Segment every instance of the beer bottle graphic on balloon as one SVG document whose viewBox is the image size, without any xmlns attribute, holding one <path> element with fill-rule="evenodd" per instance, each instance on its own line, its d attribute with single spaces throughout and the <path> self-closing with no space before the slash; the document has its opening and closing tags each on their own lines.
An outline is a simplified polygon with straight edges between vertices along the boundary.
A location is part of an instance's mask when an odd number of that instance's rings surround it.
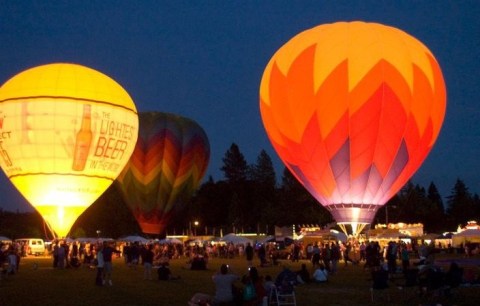
<svg viewBox="0 0 480 306">
<path fill-rule="evenodd" d="M 77 133 L 75 143 L 73 160 L 72 169 L 75 171 L 84 171 L 88 157 L 93 136 L 91 128 L 91 105 L 85 104 L 83 107 L 83 114 L 82 118 L 81 127 Z"/>
</svg>

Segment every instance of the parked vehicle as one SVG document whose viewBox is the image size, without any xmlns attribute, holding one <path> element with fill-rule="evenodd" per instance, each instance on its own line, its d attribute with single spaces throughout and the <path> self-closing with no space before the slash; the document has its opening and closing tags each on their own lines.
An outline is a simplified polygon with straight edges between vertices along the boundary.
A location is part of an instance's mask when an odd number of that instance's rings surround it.
<svg viewBox="0 0 480 306">
<path fill-rule="evenodd" d="M 44 255 L 45 251 L 45 244 L 43 239 L 39 238 L 19 238 L 21 239 L 16 239 L 15 242 L 23 243 L 23 244 L 25 248 L 25 253 L 28 255 Z"/>
</svg>

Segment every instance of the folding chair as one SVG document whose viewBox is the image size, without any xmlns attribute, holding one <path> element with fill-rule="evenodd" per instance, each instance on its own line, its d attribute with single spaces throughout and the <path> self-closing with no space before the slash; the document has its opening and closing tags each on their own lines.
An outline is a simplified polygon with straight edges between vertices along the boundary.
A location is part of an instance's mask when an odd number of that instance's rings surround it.
<svg viewBox="0 0 480 306">
<path fill-rule="evenodd" d="M 293 287 L 291 287 L 291 290 L 285 291 L 283 291 L 275 286 L 272 286 L 271 290 L 270 291 L 269 301 L 269 305 L 275 305 L 279 306 L 284 305 L 292 305 L 297 306 L 296 301 L 295 292 Z"/>
</svg>

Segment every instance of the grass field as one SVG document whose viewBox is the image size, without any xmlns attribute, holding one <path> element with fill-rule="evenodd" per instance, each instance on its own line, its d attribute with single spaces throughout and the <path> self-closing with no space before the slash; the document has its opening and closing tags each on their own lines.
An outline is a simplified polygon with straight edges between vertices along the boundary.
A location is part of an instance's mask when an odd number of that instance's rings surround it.
<svg viewBox="0 0 480 306">
<path fill-rule="evenodd" d="M 171 260 L 171 269 L 173 274 L 181 276 L 181 280 L 169 281 L 143 281 L 143 269 L 140 265 L 136 270 L 129 269 L 121 259 L 114 259 L 113 286 L 94 286 L 95 270 L 85 267 L 60 270 L 51 268 L 52 259 L 48 257 L 22 257 L 19 273 L 0 281 L 0 306 L 19 305 L 39 306 L 54 305 L 113 305 L 117 306 L 124 305 L 161 305 L 187 305 L 187 301 L 197 292 L 213 294 L 214 288 L 211 277 L 219 268 L 222 263 L 228 263 L 235 273 L 241 276 L 247 272 L 247 264 L 245 258 L 227 259 L 211 259 L 207 271 L 193 271 L 185 269 L 186 259 Z M 370 274 L 360 266 L 345 266 L 341 263 L 338 274 L 331 277 L 327 284 L 309 284 L 296 287 L 297 305 L 434 305 L 437 301 L 444 305 L 480 305 L 480 287 L 459 288 L 453 298 L 422 299 L 411 292 L 407 293 L 397 288 L 394 282 L 389 288 L 390 302 L 383 293 L 373 304 L 370 298 Z M 275 278 L 282 266 L 259 268 L 260 274 L 264 276 L 268 274 Z M 302 262 L 296 263 L 286 262 L 292 270 L 298 270 Z M 304 261 L 310 267 L 310 263 Z"/>
</svg>

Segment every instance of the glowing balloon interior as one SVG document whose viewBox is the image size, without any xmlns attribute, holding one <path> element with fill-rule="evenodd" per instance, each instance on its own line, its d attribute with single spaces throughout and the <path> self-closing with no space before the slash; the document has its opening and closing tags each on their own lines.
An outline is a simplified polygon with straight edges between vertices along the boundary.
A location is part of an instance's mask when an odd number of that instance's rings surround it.
<svg viewBox="0 0 480 306">
<path fill-rule="evenodd" d="M 117 179 L 117 185 L 121 190 L 128 205 L 144 233 L 159 234 L 164 230 L 173 214 L 183 208 L 197 188 L 206 171 L 210 155 L 210 148 L 207 136 L 204 131 L 195 121 L 178 115 L 156 112 L 139 113 L 140 123 L 139 138 L 133 154 L 129 162 Z"/>
<path fill-rule="evenodd" d="M 111 78 L 99 72 L 83 66 L 62 63 L 39 66 L 25 71 L 13 77 L 0 88 L 0 149 L 1 153 L 0 164 L 6 175 L 20 192 L 40 214 L 58 236 L 65 237 L 78 216 L 96 200 L 116 178 L 130 157 L 138 137 L 138 117 L 135 106 L 127 92 Z"/>
<path fill-rule="evenodd" d="M 446 89 L 440 68 L 431 52 L 420 42 L 399 29 L 374 23 L 352 22 L 340 22 L 321 25 L 298 34 L 276 52 L 265 69 L 260 88 L 260 107 L 262 119 L 269 138 L 276 151 L 287 167 L 314 197 L 331 212 L 336 221 L 341 224 L 363 225 L 371 222 L 379 207 L 387 202 L 409 179 L 425 159 L 438 136 L 444 118 L 446 105 Z"/>
</svg>

